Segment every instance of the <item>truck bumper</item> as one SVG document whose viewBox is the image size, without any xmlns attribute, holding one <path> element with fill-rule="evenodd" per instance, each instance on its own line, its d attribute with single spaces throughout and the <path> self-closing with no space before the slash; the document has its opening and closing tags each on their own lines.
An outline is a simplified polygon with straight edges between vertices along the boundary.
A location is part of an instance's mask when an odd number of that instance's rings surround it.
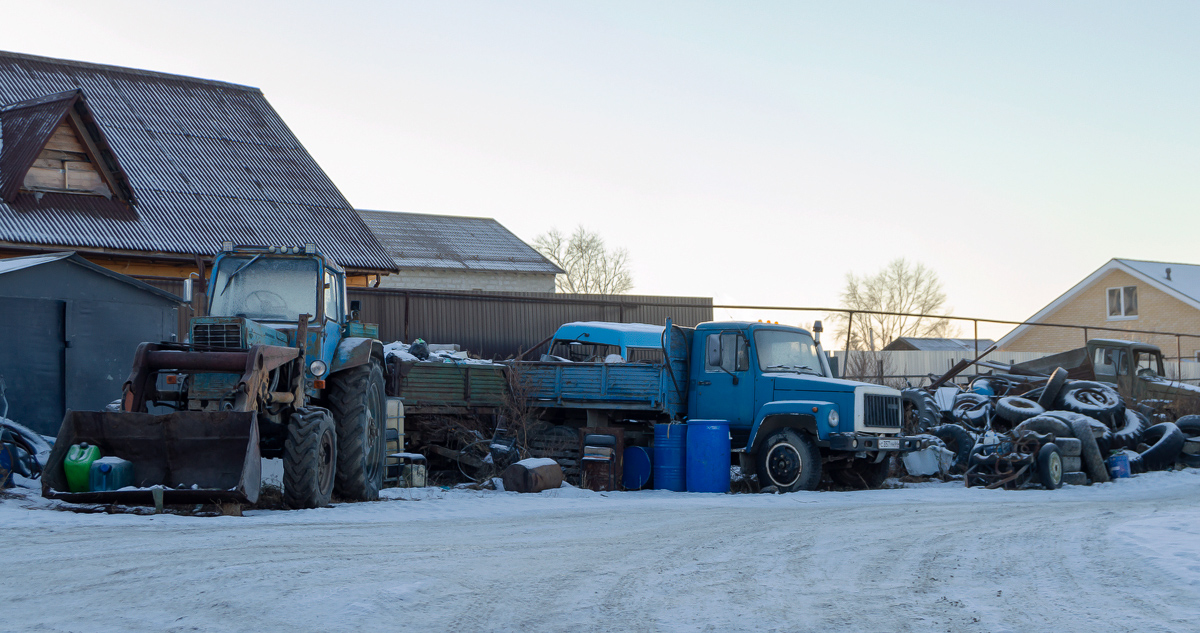
<svg viewBox="0 0 1200 633">
<path fill-rule="evenodd" d="M 836 433 L 829 436 L 829 450 L 861 452 L 868 451 L 906 452 L 923 449 L 921 440 L 900 436 L 884 436 L 856 433 Z"/>
</svg>

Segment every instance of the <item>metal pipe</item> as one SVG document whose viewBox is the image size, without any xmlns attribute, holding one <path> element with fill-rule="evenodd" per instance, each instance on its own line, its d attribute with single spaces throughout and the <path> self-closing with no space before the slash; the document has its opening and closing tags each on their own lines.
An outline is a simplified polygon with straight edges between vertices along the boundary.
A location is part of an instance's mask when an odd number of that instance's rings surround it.
<svg viewBox="0 0 1200 633">
<path fill-rule="evenodd" d="M 164 369 L 214 371 L 241 372 L 245 369 L 249 353 L 243 352 L 198 352 L 164 351 L 151 351 L 147 353 L 147 366 L 151 369 Z"/>
</svg>

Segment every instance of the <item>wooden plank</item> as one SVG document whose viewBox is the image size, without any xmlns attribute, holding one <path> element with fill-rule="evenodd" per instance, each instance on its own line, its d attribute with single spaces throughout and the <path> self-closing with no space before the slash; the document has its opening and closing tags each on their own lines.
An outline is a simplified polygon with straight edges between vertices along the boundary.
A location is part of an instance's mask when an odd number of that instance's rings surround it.
<svg viewBox="0 0 1200 633">
<path fill-rule="evenodd" d="M 80 136 L 86 145 L 86 150 L 90 158 L 107 184 L 102 193 L 106 195 L 115 195 L 118 200 L 125 200 L 125 196 L 122 192 L 121 184 L 110 170 L 107 163 L 102 159 L 99 148 L 89 134 L 80 132 Z M 72 109 L 69 113 L 69 119 L 76 130 L 85 130 L 86 126 L 77 113 Z"/>
<path fill-rule="evenodd" d="M 87 151 L 70 125 L 65 120 L 54 132 L 45 146 L 46 149 L 79 153 L 86 153 Z"/>
<path fill-rule="evenodd" d="M 47 169 L 39 167 L 33 167 L 27 173 L 23 185 L 25 188 L 58 189 L 64 189 L 64 175 L 62 169 Z"/>
</svg>

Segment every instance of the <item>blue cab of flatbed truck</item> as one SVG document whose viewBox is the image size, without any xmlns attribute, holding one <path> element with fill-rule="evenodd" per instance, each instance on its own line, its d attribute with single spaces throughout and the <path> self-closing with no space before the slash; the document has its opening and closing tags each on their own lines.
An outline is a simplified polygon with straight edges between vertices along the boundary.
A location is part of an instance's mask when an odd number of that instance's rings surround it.
<svg viewBox="0 0 1200 633">
<path fill-rule="evenodd" d="M 902 408 L 900 392 L 889 387 L 834 378 L 820 343 L 805 329 L 763 322 L 706 322 L 689 329 L 668 323 L 663 327 L 640 324 L 590 323 L 565 324 L 555 336 L 550 350 L 562 350 L 589 340 L 595 348 L 578 363 L 550 353 L 542 361 L 515 363 L 538 405 L 571 417 L 569 411 L 584 415 L 588 426 L 710 419 L 729 421 L 733 447 L 745 472 L 757 473 L 760 485 L 787 491 L 815 489 L 824 473 L 845 486 L 878 487 L 887 475 L 892 455 L 920 448 L 918 440 L 901 436 Z M 657 328 L 658 350 L 647 350 L 639 358 L 617 347 L 624 329 L 632 340 L 647 341 L 648 328 Z M 627 437 L 639 436 L 633 428 Z"/>
</svg>

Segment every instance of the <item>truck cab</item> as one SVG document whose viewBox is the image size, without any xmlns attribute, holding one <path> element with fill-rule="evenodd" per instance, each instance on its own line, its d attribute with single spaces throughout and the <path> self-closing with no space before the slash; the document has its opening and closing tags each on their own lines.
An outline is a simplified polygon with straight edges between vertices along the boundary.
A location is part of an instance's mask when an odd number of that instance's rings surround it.
<svg viewBox="0 0 1200 633">
<path fill-rule="evenodd" d="M 717 419 L 729 421 L 734 449 L 743 455 L 744 467 L 755 466 L 761 485 L 772 485 L 784 491 L 814 488 L 820 481 L 822 463 L 835 479 L 877 486 L 886 475 L 891 453 L 918 448 L 916 440 L 900 437 L 901 403 L 899 390 L 834 378 L 819 342 L 805 329 L 770 323 L 736 322 L 708 322 L 696 326 L 691 357 L 688 412 L 690 419 Z"/>
</svg>

